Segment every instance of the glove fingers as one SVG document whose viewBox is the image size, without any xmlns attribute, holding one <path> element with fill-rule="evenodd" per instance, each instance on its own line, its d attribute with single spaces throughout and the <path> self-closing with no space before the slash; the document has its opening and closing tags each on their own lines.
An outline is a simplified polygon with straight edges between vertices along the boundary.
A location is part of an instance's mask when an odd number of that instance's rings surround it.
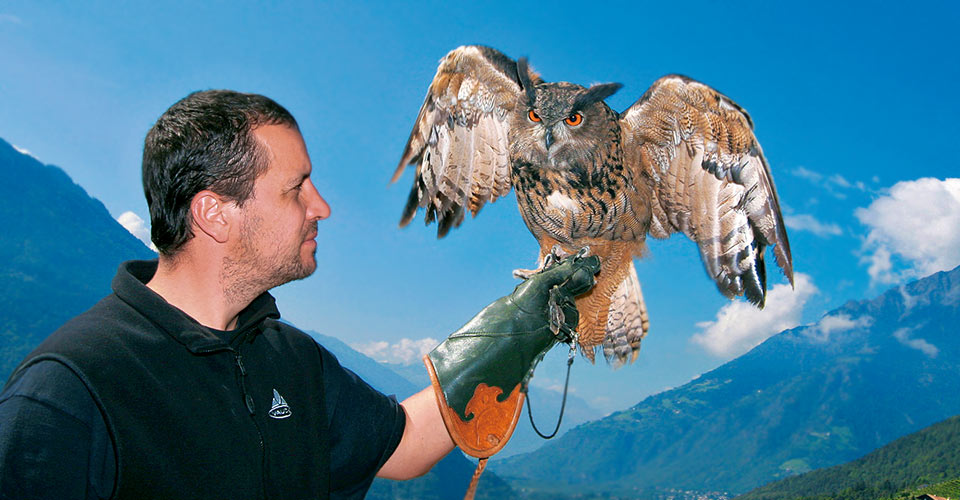
<svg viewBox="0 0 960 500">
<path fill-rule="evenodd" d="M 575 295 L 585 292 L 594 284 L 593 276 L 600 271 L 600 260 L 598 256 L 579 257 L 575 256 L 566 258 L 559 263 L 533 276 L 532 279 L 537 279 L 547 285 L 548 288 L 558 285 L 562 286 L 566 291 Z"/>
<path fill-rule="evenodd" d="M 596 255 L 583 258 L 575 258 L 569 260 L 578 260 L 579 262 L 572 262 L 573 269 L 568 279 L 561 284 L 564 290 L 572 296 L 576 296 L 586 292 L 594 286 L 595 282 L 595 275 L 600 271 L 600 260 Z"/>
</svg>

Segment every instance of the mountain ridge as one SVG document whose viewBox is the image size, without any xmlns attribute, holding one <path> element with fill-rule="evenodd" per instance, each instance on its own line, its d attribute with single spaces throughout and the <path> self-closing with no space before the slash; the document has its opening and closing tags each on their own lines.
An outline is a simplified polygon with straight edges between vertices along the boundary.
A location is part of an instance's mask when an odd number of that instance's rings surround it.
<svg viewBox="0 0 960 500">
<path fill-rule="evenodd" d="M 576 428 L 533 453 L 522 455 L 491 466 L 515 486 L 524 490 L 554 491 L 561 495 L 601 488 L 655 497 L 653 492 L 672 489 L 741 493 L 772 480 L 852 460 L 896 438 L 960 412 L 960 341 L 953 326 L 960 318 L 960 267 L 897 287 L 869 300 L 851 301 L 825 315 L 815 324 L 798 327 L 776 334 L 746 354 L 711 371 L 682 386 L 647 398 L 631 408 Z"/>
<path fill-rule="evenodd" d="M 101 202 L 90 196 L 59 167 L 44 164 L 35 158 L 18 150 L 0 138 L 0 172 L 8 181 L 0 184 L 0 225 L 5 228 L 0 234 L 0 303 L 5 307 L 0 322 L 0 375 L 5 380 L 16 365 L 33 347 L 67 320 L 85 310 L 110 291 L 110 280 L 123 260 L 152 258 L 156 255 L 115 221 Z"/>
</svg>

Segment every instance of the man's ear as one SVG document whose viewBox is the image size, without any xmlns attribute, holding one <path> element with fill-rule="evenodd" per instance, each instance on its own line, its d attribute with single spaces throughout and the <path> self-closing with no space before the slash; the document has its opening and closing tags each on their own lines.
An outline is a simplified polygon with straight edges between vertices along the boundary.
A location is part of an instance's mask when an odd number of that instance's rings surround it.
<svg viewBox="0 0 960 500">
<path fill-rule="evenodd" d="M 226 243 L 230 232 L 230 227 L 234 220 L 233 214 L 235 207 L 233 202 L 210 190 L 204 190 L 197 193 L 191 201 L 191 215 L 195 226 L 201 231 L 219 243 Z"/>
</svg>

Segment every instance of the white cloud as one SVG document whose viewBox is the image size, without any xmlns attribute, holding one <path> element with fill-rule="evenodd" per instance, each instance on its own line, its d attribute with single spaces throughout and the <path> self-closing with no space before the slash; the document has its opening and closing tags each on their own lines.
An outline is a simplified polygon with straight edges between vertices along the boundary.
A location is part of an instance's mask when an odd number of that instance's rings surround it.
<svg viewBox="0 0 960 500">
<path fill-rule="evenodd" d="M 392 344 L 386 341 L 373 341 L 365 343 L 350 344 L 352 348 L 380 362 L 409 365 L 419 362 L 425 354 L 429 352 L 438 345 L 439 341 L 433 338 L 414 339 L 402 338 L 400 341 Z"/>
<path fill-rule="evenodd" d="M 834 174 L 829 177 L 827 181 L 831 183 L 842 188 L 849 188 L 853 185 L 845 178 L 839 174 Z"/>
<path fill-rule="evenodd" d="M 796 176 L 810 181 L 816 183 L 823 179 L 823 175 L 817 172 L 808 169 L 801 166 L 791 170 L 791 173 Z"/>
<path fill-rule="evenodd" d="M 819 342 L 825 342 L 829 341 L 832 334 L 848 331 L 852 329 L 869 327 L 873 322 L 873 318 L 869 316 L 862 316 L 853 320 L 848 314 L 839 313 L 841 314 L 824 316 L 818 323 L 809 327 L 803 332 L 805 336 Z"/>
<path fill-rule="evenodd" d="M 910 295 L 906 289 L 906 285 L 901 285 L 898 290 L 903 300 L 904 307 L 905 309 L 903 315 L 905 315 L 919 302 L 928 303 L 928 298 L 921 296 L 916 296 Z"/>
<path fill-rule="evenodd" d="M 11 144 L 15 150 L 22 154 L 30 156 L 35 159 L 37 159 L 35 155 L 33 155 L 30 151 L 25 148 L 20 147 L 14 144 Z"/>
<path fill-rule="evenodd" d="M 544 390 L 559 393 L 557 394 L 562 394 L 564 390 L 564 381 L 559 379 L 549 378 L 541 378 L 534 377 L 530 380 L 531 386 Z M 577 388 L 573 386 L 568 386 L 568 394 L 573 394 L 577 392 Z"/>
<path fill-rule="evenodd" d="M 824 189 L 837 199 L 846 199 L 848 195 L 843 191 L 856 190 L 866 192 L 871 191 L 864 182 L 860 181 L 851 182 L 842 175 L 837 173 L 827 176 L 818 172 L 802 167 L 796 167 L 790 172 L 794 175 L 815 184 Z"/>
<path fill-rule="evenodd" d="M 715 320 L 696 324 L 702 330 L 693 336 L 691 341 L 703 347 L 711 354 L 718 357 L 731 358 L 746 352 L 776 333 L 799 325 L 804 305 L 813 296 L 820 292 L 807 274 L 795 273 L 795 290 L 788 284 L 778 284 L 768 290 L 765 309 L 761 310 L 742 300 L 735 301 L 723 306 L 718 312 Z"/>
<path fill-rule="evenodd" d="M 121 214 L 117 219 L 120 224 L 132 234 L 153 250 L 157 252 L 157 249 L 150 239 L 150 230 L 145 221 L 132 211 L 128 211 Z"/>
<path fill-rule="evenodd" d="M 888 193 L 876 199 L 866 208 L 858 208 L 854 215 L 870 229 L 862 248 L 864 255 L 861 260 L 868 265 L 868 272 L 873 283 L 887 284 L 951 269 L 960 265 L 960 178 L 950 178 L 943 180 L 931 178 L 923 178 L 912 181 L 902 181 L 891 187 Z M 903 266 L 895 266 L 893 256 L 902 262 Z"/>
<path fill-rule="evenodd" d="M 811 215 L 807 214 L 797 214 L 795 215 L 788 215 L 784 216 L 784 222 L 788 228 L 797 231 L 808 231 L 813 233 L 818 236 L 823 237 L 842 234 L 841 228 L 837 224 L 831 223 L 822 223 Z"/>
<path fill-rule="evenodd" d="M 913 328 L 905 327 L 894 331 L 893 336 L 902 344 L 908 347 L 918 350 L 930 358 L 934 358 L 938 355 L 939 351 L 937 347 L 923 339 L 910 337 Z"/>
</svg>

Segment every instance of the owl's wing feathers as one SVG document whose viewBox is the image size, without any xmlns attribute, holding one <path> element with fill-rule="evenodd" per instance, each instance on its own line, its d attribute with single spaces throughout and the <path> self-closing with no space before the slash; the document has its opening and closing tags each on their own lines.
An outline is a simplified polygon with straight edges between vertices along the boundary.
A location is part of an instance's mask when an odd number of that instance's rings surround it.
<svg viewBox="0 0 960 500">
<path fill-rule="evenodd" d="M 712 88 L 683 76 L 669 75 L 658 80 L 640 99 L 621 115 L 625 160 L 640 181 L 650 184 L 652 216 L 650 234 L 663 239 L 675 232 L 683 232 L 697 243 L 706 269 L 726 297 L 742 295 L 762 308 L 766 292 L 764 253 L 766 246 L 773 245 L 776 261 L 792 284 L 793 280 L 792 258 L 774 184 L 765 158 L 752 130 L 754 125 L 745 110 Z"/>
<path fill-rule="evenodd" d="M 407 165 L 417 164 L 415 181 L 399 225 L 404 227 L 413 219 L 418 208 L 426 208 L 426 224 L 438 219 L 438 237 L 442 237 L 452 228 L 463 222 L 465 208 L 476 215 L 484 204 L 508 193 L 511 188 L 508 155 L 509 112 L 513 110 L 522 92 L 516 62 L 498 51 L 483 46 L 463 46 L 452 51 L 444 57 L 430 86 L 399 164 L 391 182 L 399 178 Z"/>
</svg>

